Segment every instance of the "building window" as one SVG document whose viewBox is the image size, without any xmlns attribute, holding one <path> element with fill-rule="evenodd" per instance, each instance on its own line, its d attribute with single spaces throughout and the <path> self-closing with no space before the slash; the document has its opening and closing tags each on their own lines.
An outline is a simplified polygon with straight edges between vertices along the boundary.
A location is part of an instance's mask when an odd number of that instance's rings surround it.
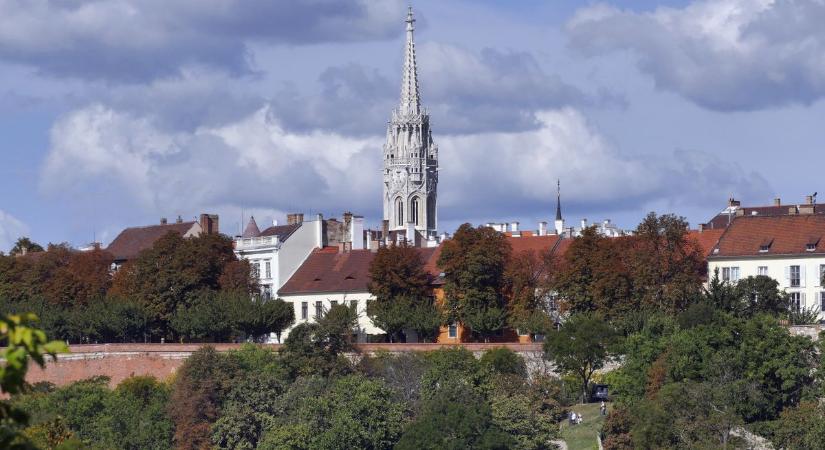
<svg viewBox="0 0 825 450">
<path fill-rule="evenodd" d="M 350 307 L 353 311 L 357 312 L 358 304 L 357 300 L 352 300 L 350 303 Z"/>
<path fill-rule="evenodd" d="M 397 199 L 396 204 L 396 226 L 403 226 L 404 224 L 404 207 L 403 202 L 401 199 Z"/>
<path fill-rule="evenodd" d="M 790 287 L 801 287 L 801 273 L 800 266 L 796 265 L 792 265 L 789 269 L 789 279 Z"/>
<path fill-rule="evenodd" d="M 316 301 L 315 304 L 315 316 L 316 320 L 321 318 L 323 314 L 323 306 L 322 301 Z"/>
<path fill-rule="evenodd" d="M 338 301 L 334 300 L 332 300 L 331 303 L 331 308 L 336 306 L 338 305 Z"/>
<path fill-rule="evenodd" d="M 722 281 L 726 282 L 730 282 L 731 280 L 731 268 L 729 267 L 723 267 L 722 270 Z"/>
<path fill-rule="evenodd" d="M 419 199 L 416 197 L 414 197 L 411 202 L 411 219 L 410 217 L 411 222 L 415 223 L 416 226 L 420 225 L 419 218 Z"/>
<path fill-rule="evenodd" d="M 821 284 L 823 283 L 823 279 L 825 279 L 825 264 L 823 264 L 819 266 L 819 283 Z"/>
<path fill-rule="evenodd" d="M 267 279 L 271 278 L 271 263 L 270 261 L 266 261 L 265 264 L 265 276 Z"/>
<path fill-rule="evenodd" d="M 739 267 L 731 267 L 730 269 L 730 273 L 731 281 L 734 282 L 738 282 L 740 278 L 740 272 Z"/>
<path fill-rule="evenodd" d="M 802 294 L 799 292 L 791 292 L 790 295 L 790 308 L 794 311 L 798 312 L 804 307 L 804 303 L 802 300 Z"/>
<path fill-rule="evenodd" d="M 451 323 L 448 327 L 448 337 L 451 338 L 456 338 L 457 336 L 457 326 L 455 323 Z"/>
<path fill-rule="evenodd" d="M 768 276 L 768 267 L 766 266 L 759 266 L 757 270 L 757 275 L 762 276 Z"/>
<path fill-rule="evenodd" d="M 251 268 L 252 276 L 255 280 L 260 278 L 260 266 L 258 262 L 251 262 Z"/>
<path fill-rule="evenodd" d="M 825 291 L 821 292 L 820 293 L 820 311 L 825 311 Z"/>
<path fill-rule="evenodd" d="M 263 287 L 262 296 L 264 300 L 270 300 L 271 298 L 271 286 L 269 285 L 263 285 Z"/>
<path fill-rule="evenodd" d="M 306 302 L 302 302 L 301 305 L 301 319 L 303 320 L 307 320 L 308 316 L 308 303 Z"/>
</svg>

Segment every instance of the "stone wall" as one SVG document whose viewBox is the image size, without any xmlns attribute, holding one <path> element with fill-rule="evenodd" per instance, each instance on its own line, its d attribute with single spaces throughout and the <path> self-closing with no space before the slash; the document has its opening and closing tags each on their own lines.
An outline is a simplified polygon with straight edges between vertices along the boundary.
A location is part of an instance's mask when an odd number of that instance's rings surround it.
<svg viewBox="0 0 825 450">
<path fill-rule="evenodd" d="M 807 336 L 816 342 L 819 338 L 819 333 L 823 331 L 823 325 L 793 325 L 788 327 L 790 334 L 795 335 L 803 336 Z"/>
<path fill-rule="evenodd" d="M 96 376 L 110 376 L 110 385 L 114 386 L 130 376 L 147 375 L 163 380 L 170 378 L 188 356 L 206 344 L 102 344 L 100 345 L 76 345 L 70 347 L 70 353 L 59 355 L 56 361 L 49 361 L 44 369 L 32 365 L 27 375 L 27 381 L 31 383 L 46 381 L 59 385 L 63 385 Z M 551 370 L 549 364 L 541 358 L 541 344 L 498 344 L 466 343 L 461 345 L 478 355 L 491 348 L 506 347 L 521 354 L 525 359 L 531 372 Z M 356 344 L 356 353 L 370 354 L 380 351 L 397 352 L 420 351 L 431 351 L 440 348 L 453 346 L 444 344 Z M 240 344 L 210 344 L 220 351 L 227 351 L 240 348 Z M 268 343 L 265 347 L 276 349 L 281 345 Z"/>
</svg>

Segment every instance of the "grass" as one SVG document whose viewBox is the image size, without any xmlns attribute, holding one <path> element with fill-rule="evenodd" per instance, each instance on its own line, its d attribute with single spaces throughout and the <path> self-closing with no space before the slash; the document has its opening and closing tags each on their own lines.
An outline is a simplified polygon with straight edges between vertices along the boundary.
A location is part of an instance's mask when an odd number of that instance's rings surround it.
<svg viewBox="0 0 825 450">
<path fill-rule="evenodd" d="M 571 426 L 568 420 L 564 420 L 561 425 L 561 437 L 567 444 L 569 450 L 590 450 L 598 448 L 596 435 L 601 429 L 605 418 L 599 414 L 600 403 L 590 403 L 573 405 L 570 410 L 583 415 L 584 419 L 581 424 Z M 608 411 L 612 410 L 612 405 L 608 403 Z"/>
</svg>

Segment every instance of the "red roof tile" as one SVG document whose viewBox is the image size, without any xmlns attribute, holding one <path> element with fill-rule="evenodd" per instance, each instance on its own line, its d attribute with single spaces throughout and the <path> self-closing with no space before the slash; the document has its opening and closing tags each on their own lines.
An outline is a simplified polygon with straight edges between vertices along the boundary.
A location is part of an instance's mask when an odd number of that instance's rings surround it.
<svg viewBox="0 0 825 450">
<path fill-rule="evenodd" d="M 717 229 L 706 229 L 701 231 L 695 230 L 690 230 L 688 234 L 688 238 L 693 239 L 698 243 L 702 251 L 703 256 L 707 258 L 711 253 L 719 241 L 720 238 L 725 231 L 724 227 Z"/>
<path fill-rule="evenodd" d="M 172 232 L 182 235 L 186 234 L 196 223 L 192 221 L 179 223 L 156 225 L 140 227 L 132 227 L 124 229 L 109 245 L 106 250 L 113 255 L 115 261 L 123 261 L 132 259 L 145 249 L 151 248 L 155 241 L 170 232 Z"/>
<path fill-rule="evenodd" d="M 825 234 L 825 215 L 815 215 L 757 216 L 747 216 L 737 217 L 722 235 L 717 246 L 718 251 L 714 251 L 710 257 L 755 256 L 816 254 L 825 254 L 825 239 L 821 239 Z M 760 247 L 769 242 L 771 242 L 766 252 L 760 252 Z M 808 243 L 813 245 L 813 251 L 806 250 Z"/>
</svg>

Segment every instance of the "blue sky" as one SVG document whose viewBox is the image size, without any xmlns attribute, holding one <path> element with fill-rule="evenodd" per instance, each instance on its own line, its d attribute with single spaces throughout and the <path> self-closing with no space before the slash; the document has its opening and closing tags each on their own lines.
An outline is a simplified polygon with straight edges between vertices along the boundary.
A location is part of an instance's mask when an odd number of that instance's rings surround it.
<svg viewBox="0 0 825 450">
<path fill-rule="evenodd" d="M 398 1 L 334 0 L 266 2 L 253 9 L 244 1 L 163 0 L 87 2 L 0 0 L 0 251 L 6 251 L 20 234 L 42 242 L 67 242 L 80 246 L 96 238 L 107 244 L 122 228 L 208 212 L 220 213 L 223 232 L 236 233 L 243 215 L 254 214 L 262 225 L 293 211 L 339 216 L 345 210 L 366 215 L 369 224 L 376 227 L 380 218 L 380 155 L 386 121 L 398 98 L 406 3 Z M 825 4 L 815 0 L 618 1 L 608 2 L 413 1 L 422 101 L 428 106 L 441 157 L 439 228 L 451 232 L 460 222 L 521 221 L 528 229 L 553 216 L 556 178 L 561 178 L 564 214 L 569 221 L 611 219 L 631 229 L 647 211 L 678 213 L 696 224 L 714 215 L 731 195 L 749 204 L 768 204 L 776 196 L 791 204 L 818 190 L 825 134 L 825 28 Z"/>
</svg>

